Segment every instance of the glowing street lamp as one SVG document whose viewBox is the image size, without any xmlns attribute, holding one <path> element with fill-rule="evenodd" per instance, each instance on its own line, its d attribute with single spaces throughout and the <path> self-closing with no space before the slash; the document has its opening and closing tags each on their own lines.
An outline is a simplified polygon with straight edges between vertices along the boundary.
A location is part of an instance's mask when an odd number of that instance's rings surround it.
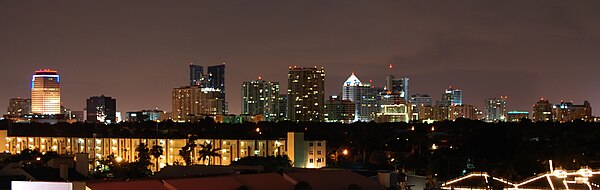
<svg viewBox="0 0 600 190">
<path fill-rule="evenodd" d="M 342 152 L 343 155 L 346 156 L 350 153 L 349 152 L 347 149 L 344 149 Z"/>
</svg>

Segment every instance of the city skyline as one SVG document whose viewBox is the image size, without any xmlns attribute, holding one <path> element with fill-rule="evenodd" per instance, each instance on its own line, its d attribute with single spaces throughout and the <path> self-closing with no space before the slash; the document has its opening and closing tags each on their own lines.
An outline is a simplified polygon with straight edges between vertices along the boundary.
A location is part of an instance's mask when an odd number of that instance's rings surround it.
<svg viewBox="0 0 600 190">
<path fill-rule="evenodd" d="M 363 81 L 374 80 L 375 86 L 383 86 L 388 64 L 394 64 L 392 75 L 410 77 L 412 94 L 428 94 L 438 101 L 444 89 L 451 85 L 464 91 L 464 103 L 483 108 L 484 99 L 508 95 L 508 110 L 532 110 L 534 103 L 542 97 L 556 103 L 562 100 L 580 103 L 586 100 L 593 104 L 600 101 L 600 92 L 594 88 L 594 81 L 600 80 L 597 50 L 600 48 L 598 27 L 594 24 L 600 15 L 595 11 L 600 5 L 594 1 L 578 4 L 571 4 L 552 1 L 533 1 L 529 2 L 477 3 L 461 5 L 449 2 L 430 4 L 426 2 L 386 2 L 363 4 L 359 2 L 349 2 L 338 5 L 310 2 L 298 3 L 278 2 L 282 9 L 273 9 L 265 4 L 231 3 L 218 3 L 207 5 L 198 1 L 166 6 L 156 2 L 147 3 L 136 16 L 128 13 L 127 8 L 137 7 L 138 3 L 113 4 L 76 2 L 72 3 L 42 3 L 38 6 L 23 2 L 3 2 L 0 11 L 1 23 L 7 29 L 1 31 L 0 60 L 4 72 L 0 77 L 7 84 L 0 96 L 0 107 L 7 108 L 10 98 L 30 96 L 29 83 L 32 71 L 47 68 L 58 70 L 61 76 L 61 99 L 64 106 L 73 110 L 84 110 L 86 98 L 100 94 L 108 95 L 119 100 L 119 112 L 158 108 L 165 110 L 171 109 L 170 97 L 172 88 L 189 84 L 187 64 L 210 65 L 227 63 L 226 82 L 230 112 L 236 114 L 241 112 L 241 83 L 261 76 L 266 80 L 282 83 L 280 93 L 286 89 L 286 68 L 295 65 L 305 67 L 322 66 L 327 70 L 325 96 L 341 94 L 341 85 L 353 71 Z M 195 10 L 200 7 L 218 7 L 213 11 Z M 153 13 L 160 7 L 165 17 Z M 218 18 L 213 21 L 202 20 L 203 17 Z M 465 11 L 455 12 L 458 7 Z M 79 13 L 82 17 L 71 17 Z M 517 10 L 511 5 L 519 5 Z M 195 20 L 202 24 L 194 25 Z"/>
</svg>

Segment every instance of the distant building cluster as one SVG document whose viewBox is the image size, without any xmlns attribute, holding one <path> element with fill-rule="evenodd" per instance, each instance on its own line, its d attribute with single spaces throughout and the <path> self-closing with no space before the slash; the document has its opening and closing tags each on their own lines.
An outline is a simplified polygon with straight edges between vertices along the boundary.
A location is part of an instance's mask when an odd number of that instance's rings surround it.
<svg viewBox="0 0 600 190">
<path fill-rule="evenodd" d="M 288 67 L 287 90 L 280 89 L 280 82 L 268 81 L 259 76 L 257 80 L 245 81 L 241 84 L 241 113 L 237 115 L 229 114 L 228 102 L 226 100 L 225 63 L 206 67 L 193 64 L 189 64 L 189 85 L 173 88 L 171 98 L 172 108 L 170 112 L 157 109 L 153 109 L 126 112 L 124 118 L 117 110 L 116 98 L 102 95 L 89 97 L 82 112 L 61 107 L 60 78 L 57 71 L 48 69 L 35 71 L 31 83 L 31 98 L 10 98 L 6 118 L 18 122 L 82 122 L 111 124 L 123 121 L 135 122 L 172 120 L 178 122 L 195 122 L 208 118 L 217 122 L 230 123 L 257 122 L 264 121 L 275 122 L 282 121 L 305 122 L 338 122 L 342 123 L 363 122 L 431 122 L 463 118 L 491 122 L 518 122 L 524 119 L 541 122 L 597 121 L 592 115 L 591 104 L 586 101 L 581 105 L 562 101 L 557 104 L 552 104 L 547 100 L 542 99 L 534 105 L 532 111 L 516 110 L 508 110 L 508 96 L 500 96 L 484 100 L 482 109 L 463 102 L 463 90 L 451 86 L 442 91 L 440 100 L 434 100 L 429 94 L 411 93 L 409 78 L 391 74 L 391 64 L 389 73 L 384 78 L 384 85 L 380 87 L 374 85 L 372 80 L 362 82 L 353 72 L 342 84 L 342 94 L 325 96 L 325 69 L 321 67 Z"/>
</svg>

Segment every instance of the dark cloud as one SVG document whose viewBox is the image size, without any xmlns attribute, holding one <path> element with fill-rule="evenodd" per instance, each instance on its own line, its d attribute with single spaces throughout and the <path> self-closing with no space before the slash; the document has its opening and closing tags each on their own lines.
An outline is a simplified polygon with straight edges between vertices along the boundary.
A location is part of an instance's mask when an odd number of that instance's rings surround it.
<svg viewBox="0 0 600 190">
<path fill-rule="evenodd" d="M 593 103 L 600 102 L 600 92 L 594 87 L 600 67 L 598 53 L 600 49 L 600 1 L 354 1 L 240 1 L 75 1 L 30 2 L 16 1 L 0 1 L 0 77 L 5 86 L 0 96 L 0 106 L 5 108 L 9 97 L 29 96 L 29 81 L 34 70 L 41 68 L 58 69 L 62 77 L 64 105 L 77 111 L 83 109 L 86 97 L 102 94 L 117 97 L 119 111 L 126 111 L 159 107 L 170 110 L 170 92 L 172 88 L 187 84 L 187 65 L 191 62 L 203 65 L 227 63 L 228 100 L 234 114 L 240 111 L 240 86 L 242 81 L 252 80 L 261 74 L 266 80 L 280 81 L 285 92 L 287 66 L 324 66 L 327 73 L 327 94 L 340 93 L 340 84 L 354 71 L 362 81 L 374 80 L 376 84 L 382 84 L 389 63 L 395 64 L 393 74 L 411 76 L 412 92 L 428 93 L 436 97 L 450 84 L 465 89 L 465 102 L 481 106 L 484 98 L 509 95 L 511 109 L 528 109 L 541 95 L 555 101 L 560 99 L 589 100 Z"/>
</svg>

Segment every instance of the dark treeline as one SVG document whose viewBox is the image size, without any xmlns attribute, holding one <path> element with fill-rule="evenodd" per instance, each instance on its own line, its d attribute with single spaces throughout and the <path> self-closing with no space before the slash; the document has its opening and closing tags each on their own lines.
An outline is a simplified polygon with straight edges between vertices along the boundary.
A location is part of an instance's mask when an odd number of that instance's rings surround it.
<svg viewBox="0 0 600 190">
<path fill-rule="evenodd" d="M 217 124 L 208 119 L 197 123 L 152 122 L 136 123 L 124 123 L 108 125 L 80 123 L 70 124 L 59 123 L 54 125 L 37 123 L 27 124 L 9 124 L 5 121 L 0 122 L 0 128 L 9 130 L 9 136 L 63 136 L 86 137 L 117 137 L 154 138 L 158 135 L 161 138 L 186 138 L 191 134 L 199 138 L 214 139 L 276 139 L 285 138 L 288 131 L 304 132 L 307 139 L 327 140 L 328 166 L 333 167 L 374 170 L 383 169 L 402 169 L 424 175 L 436 176 L 439 181 L 459 176 L 472 171 L 483 171 L 513 180 L 520 180 L 549 170 L 548 160 L 554 160 L 554 165 L 569 169 L 577 169 L 581 166 L 590 166 L 597 169 L 600 162 L 600 126 L 596 123 L 577 122 L 569 123 L 533 123 L 527 120 L 517 123 L 490 123 L 460 119 L 456 121 L 437 122 L 432 124 L 414 123 L 355 123 L 351 124 L 329 123 L 298 123 L 286 122 L 272 123 L 266 122 L 238 124 Z M 343 150 L 348 150 L 348 155 L 343 154 Z M 256 128 L 260 128 L 260 133 L 256 132 Z"/>
</svg>

